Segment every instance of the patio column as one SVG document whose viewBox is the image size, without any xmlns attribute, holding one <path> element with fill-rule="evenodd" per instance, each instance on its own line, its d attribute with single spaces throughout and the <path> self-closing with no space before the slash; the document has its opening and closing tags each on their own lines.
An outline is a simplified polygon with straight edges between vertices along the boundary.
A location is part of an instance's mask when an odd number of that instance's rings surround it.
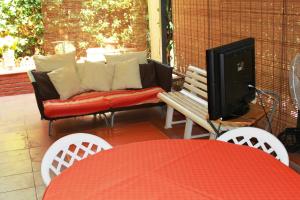
<svg viewBox="0 0 300 200">
<path fill-rule="evenodd" d="M 148 4 L 149 22 L 150 38 L 151 58 L 152 59 L 162 62 L 162 37 L 161 18 L 161 0 L 148 0 Z"/>
</svg>

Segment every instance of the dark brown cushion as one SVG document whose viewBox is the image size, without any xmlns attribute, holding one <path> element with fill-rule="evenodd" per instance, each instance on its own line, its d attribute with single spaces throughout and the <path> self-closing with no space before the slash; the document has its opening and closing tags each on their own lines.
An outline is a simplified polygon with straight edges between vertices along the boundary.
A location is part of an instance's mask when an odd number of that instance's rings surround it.
<svg viewBox="0 0 300 200">
<path fill-rule="evenodd" d="M 142 86 L 144 88 L 154 87 L 157 86 L 157 82 L 155 68 L 155 64 L 152 62 L 145 64 L 141 64 L 139 65 L 140 69 L 140 73 Z"/>
<path fill-rule="evenodd" d="M 151 61 L 154 63 L 155 67 L 157 82 L 158 85 L 166 91 L 168 92 L 171 91 L 172 81 L 172 74 L 173 68 L 165 64 L 160 63 L 155 61 Z"/>
<path fill-rule="evenodd" d="M 49 72 L 42 72 L 33 70 L 32 73 L 33 77 L 34 76 L 38 89 L 39 94 L 42 99 L 42 101 L 53 99 L 59 99 L 60 97 L 57 91 L 49 78 L 47 74 Z"/>
</svg>

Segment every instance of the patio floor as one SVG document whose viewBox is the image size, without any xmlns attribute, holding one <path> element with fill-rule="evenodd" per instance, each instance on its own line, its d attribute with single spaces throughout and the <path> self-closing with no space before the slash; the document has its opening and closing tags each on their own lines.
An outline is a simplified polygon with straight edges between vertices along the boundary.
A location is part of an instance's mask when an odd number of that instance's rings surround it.
<svg viewBox="0 0 300 200">
<path fill-rule="evenodd" d="M 17 200 L 21 199 L 32 200 L 36 200 L 41 199 L 45 188 L 42 181 L 40 171 L 40 164 L 44 153 L 51 144 L 59 138 L 68 134 L 78 132 L 92 133 L 98 135 L 106 140 L 114 146 L 120 145 L 128 143 L 148 140 L 172 138 L 182 138 L 184 129 L 184 125 L 177 125 L 176 128 L 166 130 L 163 128 L 164 124 L 164 117 L 159 108 L 154 108 L 120 112 L 115 115 L 115 128 L 107 128 L 103 120 L 89 116 L 72 119 L 61 120 L 54 122 L 53 137 L 48 137 L 48 121 L 40 121 L 40 116 L 36 104 L 34 94 L 23 95 L 0 97 L 0 103 L 1 107 L 0 116 L 0 199 L 11 200 L 9 199 Z M 295 154 L 290 158 L 300 165 L 300 154 Z M 200 127 L 196 126 L 194 130 L 195 132 L 203 131 Z"/>
<path fill-rule="evenodd" d="M 96 119 L 92 116 L 81 117 L 74 119 L 59 120 L 54 122 L 53 130 L 54 136 L 50 138 L 48 135 L 48 121 L 40 121 L 40 117 L 33 93 L 23 95 L 0 97 L 1 112 L 0 113 L 0 199 L 12 200 L 27 199 L 25 200 L 37 199 L 41 199 L 45 188 L 42 181 L 40 171 L 40 164 L 44 153 L 51 144 L 59 138 L 68 134 L 77 132 L 92 133 L 98 135 L 106 140 L 114 146 L 128 143 L 148 140 L 172 138 L 181 138 L 184 128 L 183 126 L 177 126 L 176 130 L 170 130 L 166 131 L 163 129 L 164 119 L 161 114 L 161 109 L 156 108 L 117 113 L 115 117 L 115 128 L 107 128 L 103 119 Z"/>
</svg>

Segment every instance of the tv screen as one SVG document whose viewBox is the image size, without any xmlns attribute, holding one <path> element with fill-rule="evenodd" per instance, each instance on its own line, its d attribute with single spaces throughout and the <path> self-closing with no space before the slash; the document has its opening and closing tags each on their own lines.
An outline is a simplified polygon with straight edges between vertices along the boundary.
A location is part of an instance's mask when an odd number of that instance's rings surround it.
<svg viewBox="0 0 300 200">
<path fill-rule="evenodd" d="M 208 87 L 208 105 L 209 119 L 213 120 L 221 118 L 224 120 L 238 117 L 246 113 L 249 108 L 249 104 L 255 97 L 255 47 L 254 44 L 255 42 L 253 38 L 248 38 L 246 39 L 215 48 L 206 50 Z M 249 87 L 250 84 L 254 87 Z"/>
</svg>

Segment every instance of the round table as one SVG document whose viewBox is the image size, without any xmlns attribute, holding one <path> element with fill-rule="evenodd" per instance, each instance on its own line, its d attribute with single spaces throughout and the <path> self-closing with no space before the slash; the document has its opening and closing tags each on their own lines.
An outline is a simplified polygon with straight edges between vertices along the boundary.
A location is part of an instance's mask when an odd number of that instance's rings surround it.
<svg viewBox="0 0 300 200">
<path fill-rule="evenodd" d="M 125 145 L 116 147 L 110 150 L 104 151 L 76 163 L 51 181 L 44 195 L 44 200 L 66 200 L 70 199 L 87 200 L 96 199 L 127 200 L 180 199 L 197 200 L 214 199 L 218 200 L 241 199 L 270 199 L 274 200 L 291 199 L 300 199 L 300 176 L 295 172 L 271 156 L 257 149 L 211 140 L 156 140 Z"/>
</svg>

